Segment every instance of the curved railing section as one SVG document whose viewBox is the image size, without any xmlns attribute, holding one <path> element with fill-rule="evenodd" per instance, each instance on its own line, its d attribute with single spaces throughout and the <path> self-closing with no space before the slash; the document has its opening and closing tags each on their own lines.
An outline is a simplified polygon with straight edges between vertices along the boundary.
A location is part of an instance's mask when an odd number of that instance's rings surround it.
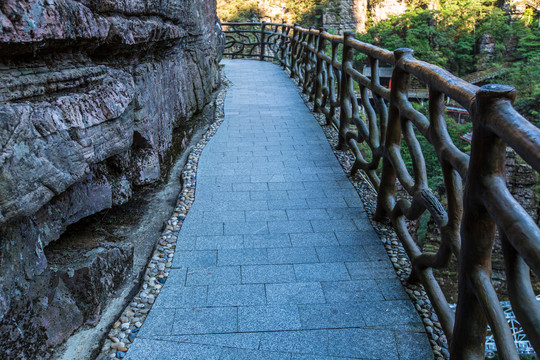
<svg viewBox="0 0 540 360">
<path fill-rule="evenodd" d="M 518 359 L 518 354 L 502 308 L 491 282 L 491 259 L 496 227 L 501 235 L 509 295 L 514 311 L 536 351 L 540 354 L 540 308 L 531 285 L 530 270 L 540 278 L 540 231 L 538 226 L 509 192 L 504 175 L 506 147 L 510 147 L 538 172 L 540 168 L 540 130 L 521 116 L 512 106 L 516 90 L 506 85 L 487 85 L 479 88 L 434 65 L 415 59 L 411 49 L 398 49 L 393 52 L 356 40 L 351 32 L 338 37 L 320 29 L 272 23 L 224 23 L 226 38 L 225 55 L 275 61 L 291 72 L 314 103 L 314 109 L 326 116 L 327 122 L 338 129 L 340 149 L 350 148 L 356 158 L 351 172 L 364 171 L 378 193 L 376 219 L 390 219 L 411 261 L 413 269 L 410 280 L 423 284 L 449 342 L 452 359 L 483 359 L 486 327 L 491 326 L 500 357 L 506 359 Z M 452 141 L 447 130 L 444 113 L 447 97 L 469 110 L 473 123 L 471 155 L 463 153 Z M 406 220 L 416 220 L 428 210 L 441 233 L 440 245 L 436 253 L 422 251 L 407 229 Z M 444 203 L 429 188 L 425 162 L 415 131 L 424 136 L 435 148 L 442 171 L 445 186 Z M 432 271 L 447 267 L 453 254 L 458 259 L 459 291 L 456 313 L 452 311 Z M 429 90 L 429 115 L 424 115 L 412 106 L 407 93 L 412 77 L 427 85 Z M 353 56 L 358 53 L 366 55 L 371 71 L 369 78 L 353 67 Z M 391 89 L 380 84 L 379 64 L 392 65 Z M 407 167 L 402 156 L 402 139 L 406 143 L 412 162 L 412 169 Z"/>
</svg>

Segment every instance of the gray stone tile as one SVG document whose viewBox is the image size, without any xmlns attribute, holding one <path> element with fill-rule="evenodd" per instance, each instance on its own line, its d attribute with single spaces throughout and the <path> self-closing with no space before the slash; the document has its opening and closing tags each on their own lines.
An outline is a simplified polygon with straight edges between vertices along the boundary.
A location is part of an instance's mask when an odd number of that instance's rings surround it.
<svg viewBox="0 0 540 360">
<path fill-rule="evenodd" d="M 414 307 L 410 301 L 404 300 L 393 300 L 391 301 L 371 301 L 365 305 L 362 310 L 362 314 L 366 322 L 370 326 L 375 326 L 394 325 L 411 324 L 420 322 L 420 319 Z"/>
<path fill-rule="evenodd" d="M 367 260 L 367 256 L 362 246 L 325 246 L 323 247 L 316 247 L 316 249 L 320 262 L 334 262 L 357 261 L 363 261 Z"/>
<path fill-rule="evenodd" d="M 181 236 L 177 239 L 176 250 L 195 250 L 196 248 L 196 236 Z"/>
<path fill-rule="evenodd" d="M 277 200 L 288 199 L 288 195 L 286 191 L 284 190 L 274 190 L 270 191 L 251 191 L 250 193 L 252 201 L 253 200 Z"/>
<path fill-rule="evenodd" d="M 330 198 L 322 197 L 320 198 L 310 198 L 306 199 L 307 202 L 309 206 L 309 208 L 320 208 L 324 209 L 333 208 L 339 208 L 346 207 L 348 206 L 344 199 L 342 198 Z M 312 189 L 308 189 L 306 190 L 310 190 Z M 303 183 L 306 184 L 308 183 Z"/>
<path fill-rule="evenodd" d="M 170 286 L 184 286 L 185 284 L 186 275 L 187 271 L 187 267 L 181 267 L 179 268 L 172 268 L 168 277 L 166 281 L 167 285 Z"/>
<path fill-rule="evenodd" d="M 219 333 L 238 332 L 238 323 L 237 308 L 233 307 L 222 307 L 206 308 L 202 307 L 198 308 L 176 309 L 174 317 L 172 334 L 202 334 Z"/>
<path fill-rule="evenodd" d="M 207 286 L 195 286 L 191 287 L 177 286 L 166 285 L 163 289 L 155 301 L 153 308 L 164 308 L 169 309 L 186 307 L 191 306 L 195 306 L 202 307 L 207 305 Z"/>
<path fill-rule="evenodd" d="M 268 227 L 266 221 L 251 221 L 247 222 L 224 222 L 224 235 L 234 235 L 255 234 L 268 234 Z"/>
<path fill-rule="evenodd" d="M 324 189 L 324 192 L 327 197 L 345 197 L 343 198 L 350 197 L 358 197 L 359 196 L 356 190 L 352 186 L 352 184 L 350 188 L 340 188 Z"/>
<path fill-rule="evenodd" d="M 334 304 L 320 304 L 298 305 L 303 329 L 326 329 L 337 328 L 360 327 L 366 327 L 366 322 L 362 315 L 361 308 L 365 306 L 365 304 L 345 303 L 338 303 Z"/>
<path fill-rule="evenodd" d="M 343 231 L 356 231 L 356 226 L 353 220 L 347 219 L 336 219 L 332 220 L 329 219 L 325 220 L 311 220 L 311 223 L 315 232 Z"/>
<path fill-rule="evenodd" d="M 345 200 L 348 206 L 351 207 L 359 207 L 363 206 L 363 202 L 361 200 L 358 196 L 353 196 L 355 197 L 345 197 Z"/>
<path fill-rule="evenodd" d="M 335 232 L 335 234 L 338 240 L 340 245 L 378 245 L 383 246 L 381 241 L 378 237 L 376 233 L 372 230 L 368 231 L 355 231 L 343 232 L 339 231 Z"/>
<path fill-rule="evenodd" d="M 324 219 L 328 219 L 328 215 L 325 209 L 291 209 L 286 211 L 289 220 L 309 220 Z"/>
<path fill-rule="evenodd" d="M 234 249 L 243 248 L 243 236 L 239 235 L 231 235 L 227 236 L 202 236 L 196 238 L 196 249 L 199 250 L 226 249 Z"/>
<path fill-rule="evenodd" d="M 246 214 L 246 221 L 276 221 L 278 220 L 283 221 L 288 219 L 285 210 L 265 210 L 263 211 L 248 211 Z"/>
<path fill-rule="evenodd" d="M 222 351 L 222 347 L 196 344 L 183 343 L 157 340 L 145 339 L 139 336 L 130 347 L 130 351 L 126 354 L 125 360 L 198 360 L 218 360 Z"/>
<path fill-rule="evenodd" d="M 408 300 L 409 298 L 402 285 L 400 281 L 396 278 L 394 279 L 388 279 L 376 280 L 378 286 L 386 301 L 387 300 Z"/>
<path fill-rule="evenodd" d="M 349 274 L 343 262 L 338 262 L 334 263 L 324 263 L 302 264 L 295 264 L 294 267 L 297 280 L 302 282 L 321 281 L 329 281 L 350 280 Z"/>
<path fill-rule="evenodd" d="M 268 185 L 267 183 L 261 182 L 256 182 L 252 183 L 237 183 L 233 184 L 233 192 L 252 191 L 265 191 L 269 190 Z"/>
<path fill-rule="evenodd" d="M 400 360 L 432 360 L 434 356 L 433 352 L 425 333 L 413 333 L 401 332 L 396 334 L 395 339 L 396 337 L 397 348 Z"/>
<path fill-rule="evenodd" d="M 241 267 L 242 277 L 242 283 L 247 284 L 251 283 L 255 284 L 274 283 L 280 283 L 295 282 L 296 280 L 294 270 L 292 265 L 246 265 Z"/>
<path fill-rule="evenodd" d="M 336 329 L 328 331 L 329 335 L 328 341 L 329 343 L 329 355 L 341 356 L 357 358 L 374 359 L 386 360 L 387 359 L 398 359 L 396 344 L 393 336 L 393 332 L 385 330 L 363 329 Z"/>
<path fill-rule="evenodd" d="M 248 285 L 208 285 L 208 298 L 207 302 L 208 306 L 253 306 L 266 304 L 266 298 L 264 284 L 250 284 Z"/>
<path fill-rule="evenodd" d="M 336 207 L 334 208 L 330 208 L 326 209 L 328 215 L 327 218 L 332 219 L 364 219 L 368 222 L 367 215 L 364 209 L 359 207 L 348 207 L 346 208 Z M 373 231 L 373 229 L 370 230 Z"/>
<path fill-rule="evenodd" d="M 343 281 L 323 282 L 322 285 L 327 303 L 352 303 L 372 300 L 373 301 L 378 301 L 385 300 L 377 284 L 374 280 L 360 280 L 356 281 Z"/>
<path fill-rule="evenodd" d="M 279 304 L 304 304 L 325 303 L 325 298 L 320 283 L 316 282 L 307 282 L 301 283 L 271 284 L 266 284 L 266 293 L 268 304 L 278 305 Z"/>
<path fill-rule="evenodd" d="M 292 330 L 297 330 L 301 329 L 301 325 L 299 312 L 297 306 L 261 306 L 259 307 L 242 307 L 238 308 L 238 327 L 240 332 L 262 332 L 269 331 Z"/>
<path fill-rule="evenodd" d="M 226 334 L 193 335 L 176 336 L 170 337 L 170 341 L 178 341 L 188 343 L 229 347 L 249 349 L 259 349 L 261 333 L 228 333 Z"/>
<path fill-rule="evenodd" d="M 293 353 L 292 356 L 292 360 L 350 360 L 351 358 L 338 357 L 330 356 L 319 355 L 307 354 L 299 354 Z M 356 358 L 354 359 L 358 359 L 360 358 Z"/>
<path fill-rule="evenodd" d="M 302 174 L 333 174 L 336 170 L 335 168 L 331 167 L 303 167 L 300 169 Z M 339 173 L 339 178 L 343 178 L 344 175 L 340 174 Z"/>
<path fill-rule="evenodd" d="M 191 236 L 214 235 L 223 235 L 223 223 L 219 222 L 207 222 L 200 219 L 195 220 L 188 222 L 187 218 L 181 229 L 180 236 Z"/>
<path fill-rule="evenodd" d="M 294 234 L 290 234 L 291 241 L 293 246 L 297 247 L 314 246 L 334 246 L 339 245 L 336 237 L 333 232 L 320 232 L 316 233 L 310 233 Z"/>
<path fill-rule="evenodd" d="M 324 189 L 339 188 L 350 188 L 351 184 L 349 180 L 345 178 L 344 180 L 328 180 L 324 182 L 325 184 Z M 304 186 L 306 190 L 321 190 L 318 184 L 320 183 L 315 183 L 311 184 L 308 182 L 304 182 Z M 347 207 L 347 206 L 343 199 L 340 199 L 344 201 L 339 201 L 339 203 L 343 205 L 337 207 Z"/>
<path fill-rule="evenodd" d="M 189 286 L 203 285 L 224 284 L 241 284 L 241 275 L 240 266 L 220 266 L 218 267 L 194 268 L 188 268 L 187 275 L 186 285 Z"/>
<path fill-rule="evenodd" d="M 295 353 L 314 354 L 327 355 L 328 338 L 327 330 L 305 330 L 303 331 L 270 332 L 262 333 L 260 347 L 264 350 L 268 350 Z"/>
<path fill-rule="evenodd" d="M 224 202 L 215 202 L 206 205 L 208 209 L 212 210 L 221 211 L 225 211 L 230 210 L 237 211 L 246 210 L 244 211 L 260 210 L 264 210 L 268 209 L 268 205 L 267 201 L 263 200 L 251 200 L 249 201 L 235 200 Z M 211 235 L 210 233 L 206 235 Z"/>
<path fill-rule="evenodd" d="M 284 199 L 280 200 L 268 200 L 268 208 L 271 210 L 278 210 L 299 209 L 305 209 L 309 208 L 309 207 L 305 199 Z"/>
<path fill-rule="evenodd" d="M 385 261 L 380 261 L 358 262 L 347 262 L 346 264 L 350 274 L 352 280 L 373 279 L 384 279 L 395 278 L 396 276 L 395 272 L 389 260 Z"/>
<path fill-rule="evenodd" d="M 225 211 L 203 211 L 203 219 L 206 221 L 213 222 L 236 221 L 245 221 L 245 211 L 231 211 L 233 210 Z"/>
<path fill-rule="evenodd" d="M 269 351 L 251 350 L 235 348 L 224 348 L 220 357 L 219 356 L 219 360 L 291 360 L 291 354 L 289 353 L 275 352 Z"/>
<path fill-rule="evenodd" d="M 268 223 L 269 233 L 287 233 L 289 234 L 294 233 L 309 233 L 313 232 L 313 230 L 310 221 L 304 220 L 286 220 L 284 221 L 269 221 Z"/>
<path fill-rule="evenodd" d="M 382 261 L 380 260 L 388 261 L 389 257 L 387 252 L 382 243 L 377 244 L 369 245 L 364 245 L 362 246 L 364 250 L 366 257 L 367 260 L 374 261 Z"/>
<path fill-rule="evenodd" d="M 141 337 L 148 337 L 146 338 L 162 335 L 171 335 L 173 327 L 173 316 L 176 310 L 172 309 L 156 308 L 151 311 L 148 315 L 141 328 L 139 335 Z"/>
<path fill-rule="evenodd" d="M 249 265 L 268 264 L 268 260 L 267 253 L 266 249 L 253 248 L 255 249 L 232 249 L 218 250 L 218 263 L 220 266 L 227 265 Z"/>
<path fill-rule="evenodd" d="M 269 263 L 276 264 L 294 264 L 311 263 L 315 263 L 319 262 L 318 258 L 315 251 L 314 247 L 291 247 L 287 248 L 268 248 L 268 257 Z"/>
<path fill-rule="evenodd" d="M 362 218 L 357 219 L 353 219 L 358 230 L 363 231 L 373 231 L 373 228 L 371 224 L 367 218 L 362 217 Z"/>
<path fill-rule="evenodd" d="M 244 235 L 244 248 L 274 248 L 289 247 L 291 246 L 291 242 L 288 234 L 266 234 L 262 235 Z M 272 263 L 272 261 L 269 262 Z"/>
<path fill-rule="evenodd" d="M 176 250 L 173 262 L 173 267 L 202 267 L 215 266 L 217 257 L 217 251 L 195 250 L 197 251 L 182 251 Z"/>
<path fill-rule="evenodd" d="M 216 192 L 212 193 L 212 201 L 216 202 L 239 201 L 246 201 L 244 202 L 250 201 L 250 195 L 249 191 L 235 191 L 225 192 L 219 191 L 221 192 Z M 233 189 L 234 187 L 237 184 L 233 184 Z M 196 200 L 201 200 L 200 197 Z"/>
<path fill-rule="evenodd" d="M 316 176 L 315 176 L 311 174 L 302 174 L 299 172 L 297 173 L 293 173 L 285 174 L 284 177 L 286 182 L 312 182 L 314 181 L 319 182 L 323 185 Z M 299 192 L 305 191 L 305 187 L 303 186 L 301 187 L 296 188 L 298 189 L 288 189 L 288 192 L 291 193 L 294 191 L 301 191 Z M 322 194 L 322 188 L 323 188 L 321 185 L 321 191 L 320 191 Z"/>
<path fill-rule="evenodd" d="M 278 182 L 284 182 L 286 181 L 284 175 L 280 174 L 266 174 L 264 175 L 254 175 L 250 176 L 250 182 L 253 183 L 258 183 L 263 182 L 261 183 Z M 268 151 L 267 150 L 268 156 L 275 156 L 273 157 L 281 156 L 281 154 L 274 153 L 273 155 Z"/>
</svg>

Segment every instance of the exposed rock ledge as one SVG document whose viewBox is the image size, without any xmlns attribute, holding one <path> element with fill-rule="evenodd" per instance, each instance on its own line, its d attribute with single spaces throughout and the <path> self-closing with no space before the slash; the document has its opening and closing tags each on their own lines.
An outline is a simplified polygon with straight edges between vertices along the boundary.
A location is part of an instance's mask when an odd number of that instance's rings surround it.
<svg viewBox="0 0 540 360">
<path fill-rule="evenodd" d="M 218 82 L 217 67 L 221 34 L 215 13 L 215 2 L 210 0 L 124 0 L 5 0 L 0 3 L 0 335 L 2 358 L 48 358 L 47 348 L 61 343 L 82 323 L 95 321 L 96 314 L 85 310 L 78 298 L 86 285 L 92 287 L 98 273 L 118 272 L 114 265 L 120 260 L 128 270 L 133 250 L 115 244 L 103 244 L 86 265 L 88 281 L 71 281 L 80 277 L 52 266 L 43 249 L 58 239 L 68 226 L 87 216 L 127 201 L 136 187 L 157 182 L 166 171 L 174 156 L 185 149 L 192 134 L 192 127 L 186 125 L 188 119 L 204 108 Z M 72 317 L 73 327 L 60 329 L 54 326 L 54 319 Z M 116 281 L 102 281 L 102 293 L 106 294 L 120 284 Z"/>
</svg>

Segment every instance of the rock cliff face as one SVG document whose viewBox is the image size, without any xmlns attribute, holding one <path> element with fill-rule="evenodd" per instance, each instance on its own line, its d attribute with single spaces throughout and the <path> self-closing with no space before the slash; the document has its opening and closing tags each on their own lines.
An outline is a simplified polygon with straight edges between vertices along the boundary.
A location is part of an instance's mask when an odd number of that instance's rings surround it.
<svg viewBox="0 0 540 360">
<path fill-rule="evenodd" d="M 87 216 L 127 201 L 135 187 L 158 181 L 175 153 L 184 149 L 192 133 L 185 122 L 205 106 L 218 82 L 217 69 L 221 36 L 213 0 L 1 0 L 0 5 L 0 337 L 2 358 L 47 358 L 46 347 L 61 343 L 77 327 L 95 315 L 79 307 L 80 290 L 74 284 L 72 271 L 52 271 L 45 247 L 59 238 L 68 226 Z M 85 281 L 92 282 L 96 273 L 114 269 L 116 260 L 129 258 L 130 249 L 105 243 L 86 265 L 91 270 Z M 121 281 L 104 280 L 96 293 L 106 294 Z M 66 329 L 50 324 L 59 319 L 71 325 Z"/>
<path fill-rule="evenodd" d="M 335 29 L 340 33 L 344 31 L 355 31 L 361 33 L 366 31 L 368 21 L 376 23 L 386 19 L 391 15 L 400 15 L 406 11 L 407 4 L 407 0 L 329 0 L 327 9 L 323 15 L 323 22 L 324 26 Z"/>
</svg>

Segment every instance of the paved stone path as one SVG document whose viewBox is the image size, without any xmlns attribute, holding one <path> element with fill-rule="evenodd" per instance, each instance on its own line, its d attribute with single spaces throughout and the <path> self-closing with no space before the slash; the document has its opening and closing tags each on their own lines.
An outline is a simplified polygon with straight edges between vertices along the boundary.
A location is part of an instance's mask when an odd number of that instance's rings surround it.
<svg viewBox="0 0 540 360">
<path fill-rule="evenodd" d="M 164 287 L 126 358 L 135 360 L 192 359 L 313 359 L 321 360 L 353 358 L 370 359 L 431 359 L 433 355 L 419 317 L 399 282 L 383 247 L 370 225 L 358 195 L 337 161 L 321 129 L 301 99 L 293 83 L 278 66 L 265 62 L 241 60 L 224 61 L 226 74 L 232 82 L 225 101 L 225 121 L 203 152 L 199 162 L 195 202 L 181 230 L 171 272 Z"/>
</svg>

